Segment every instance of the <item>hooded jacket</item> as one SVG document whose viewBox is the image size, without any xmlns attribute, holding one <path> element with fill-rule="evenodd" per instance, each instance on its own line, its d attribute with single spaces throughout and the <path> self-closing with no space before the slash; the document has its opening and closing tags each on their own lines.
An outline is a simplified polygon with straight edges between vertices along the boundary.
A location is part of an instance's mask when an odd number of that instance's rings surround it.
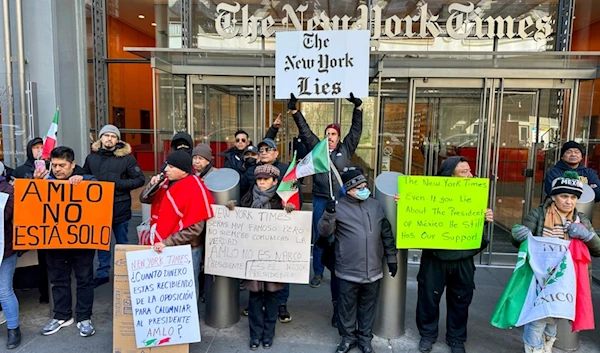
<svg viewBox="0 0 600 353">
<path fill-rule="evenodd" d="M 482 241 L 479 249 L 465 250 L 452 250 L 430 249 L 423 249 L 423 256 L 432 255 L 443 261 L 451 261 L 460 260 L 472 257 L 485 249 L 489 243 L 487 239 L 487 226 L 484 226 Z M 453 156 L 446 159 L 442 164 L 438 172 L 438 176 L 451 176 L 455 168 L 463 157 L 459 156 Z"/>
<path fill-rule="evenodd" d="M 359 200 L 349 195 L 345 195 L 338 202 L 335 213 L 324 212 L 318 224 L 318 230 L 321 237 L 326 237 L 334 233 L 335 239 L 334 245 L 335 257 L 335 273 L 338 278 L 357 283 L 371 283 L 383 278 L 383 270 L 382 261 L 384 257 L 387 263 L 397 263 L 397 250 L 390 223 L 386 218 L 382 205 L 371 196 L 365 200 Z"/>
<path fill-rule="evenodd" d="M 330 152 L 330 157 L 337 170 L 341 173 L 343 169 L 351 164 L 351 159 L 358 146 L 362 134 L 363 124 L 363 114 L 362 110 L 354 109 L 353 111 L 352 122 L 350 130 L 343 140 L 339 142 L 335 149 Z M 304 141 L 307 148 L 310 151 L 321 141 L 310 128 L 301 112 L 297 111 L 293 116 L 299 131 L 299 137 Z M 330 199 L 329 177 L 326 172 L 313 175 L 313 195 Z M 334 194 L 339 194 L 341 188 L 337 181 L 337 178 L 331 178 L 333 185 Z"/>
<path fill-rule="evenodd" d="M 13 174 L 15 178 L 29 179 L 33 179 L 33 175 L 35 168 L 34 161 L 37 159 L 33 156 L 32 147 L 33 145 L 43 143 L 43 139 L 36 137 L 28 142 L 27 147 L 27 159 L 24 164 L 16 168 Z"/>
<path fill-rule="evenodd" d="M 176 146 L 175 145 L 177 140 L 184 140 L 189 148 L 190 149 L 185 149 L 188 153 L 192 154 L 192 150 L 194 146 L 193 140 L 191 136 L 188 133 L 184 132 L 179 132 L 175 134 L 171 140 L 171 152 L 175 151 Z"/>
<path fill-rule="evenodd" d="M 566 171 L 575 171 L 579 175 L 579 179 L 584 183 L 590 185 L 597 185 L 593 188 L 595 195 L 595 202 L 600 202 L 600 179 L 596 171 L 593 169 L 585 167 L 581 162 L 577 168 L 573 169 L 563 161 L 559 160 L 554 167 L 548 170 L 544 179 L 544 186 L 545 194 L 549 197 L 552 187 L 553 180 L 559 177 L 562 177 Z"/>
<path fill-rule="evenodd" d="M 128 143 L 120 141 L 115 145 L 115 149 L 111 151 L 101 148 L 101 141 L 99 140 L 92 144 L 92 153 L 87 156 L 83 168 L 86 174 L 92 174 L 100 181 L 114 182 L 114 191 L 113 220 L 114 224 L 125 222 L 131 219 L 131 191 L 143 186 L 145 182 L 145 177 L 134 157 L 131 154 L 131 148 Z"/>
</svg>

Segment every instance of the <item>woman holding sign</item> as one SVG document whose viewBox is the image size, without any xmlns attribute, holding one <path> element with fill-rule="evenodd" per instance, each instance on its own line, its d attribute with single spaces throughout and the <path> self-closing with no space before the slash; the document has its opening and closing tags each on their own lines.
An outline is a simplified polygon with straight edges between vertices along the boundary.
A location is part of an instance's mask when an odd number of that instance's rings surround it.
<svg viewBox="0 0 600 353">
<path fill-rule="evenodd" d="M 250 350 L 257 350 L 262 339 L 263 348 L 267 349 L 272 346 L 275 333 L 275 327 L 277 319 L 279 298 L 278 291 L 284 288 L 284 283 L 264 282 L 253 280 L 244 280 L 244 286 L 249 290 L 249 299 L 248 312 L 250 335 L 251 339 L 249 344 Z M 288 203 L 283 208 L 281 198 L 276 194 L 280 172 L 278 168 L 270 164 L 265 164 L 257 167 L 254 171 L 255 183 L 247 193 L 241 198 L 241 206 L 262 209 L 285 209 L 288 213 L 295 209 L 293 203 Z M 230 210 L 234 208 L 234 202 L 229 202 L 227 206 Z"/>
</svg>

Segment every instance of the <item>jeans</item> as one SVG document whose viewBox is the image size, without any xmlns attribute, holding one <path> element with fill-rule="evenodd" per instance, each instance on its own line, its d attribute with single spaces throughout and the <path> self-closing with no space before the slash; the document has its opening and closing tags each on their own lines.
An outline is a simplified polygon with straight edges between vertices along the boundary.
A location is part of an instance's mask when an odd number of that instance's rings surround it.
<svg viewBox="0 0 600 353">
<path fill-rule="evenodd" d="M 200 247 L 193 248 L 191 249 L 192 257 L 193 270 L 195 286 L 196 294 L 196 299 L 200 298 L 199 297 L 199 281 L 200 269 L 202 257 L 202 247 L 198 246 Z"/>
<path fill-rule="evenodd" d="M 328 199 L 321 197 L 313 196 L 313 245 L 313 269 L 315 275 L 322 275 L 324 271 L 324 266 L 321 261 L 322 253 L 324 251 L 315 244 L 317 239 L 319 239 L 319 234 L 317 225 L 323 214 L 325 210 L 326 204 Z"/>
<path fill-rule="evenodd" d="M 555 337 L 557 332 L 557 322 L 555 318 L 548 317 L 543 319 L 537 320 L 524 325 L 524 329 L 523 338 L 524 343 L 534 348 L 543 347 L 544 339 L 543 335 L 550 337 Z"/>
<path fill-rule="evenodd" d="M 77 283 L 77 289 L 76 318 L 77 322 L 90 319 L 92 314 L 92 310 L 94 298 L 93 275 L 93 263 L 95 252 L 93 249 L 82 249 L 70 250 L 58 249 L 60 250 L 48 250 L 46 254 L 46 259 L 48 267 L 48 274 L 52 287 L 52 291 L 54 306 L 54 319 L 61 320 L 69 320 L 72 316 L 71 273 L 73 270 Z"/>
<path fill-rule="evenodd" d="M 97 278 L 108 278 L 111 266 L 111 251 L 98 250 L 98 256 L 99 266 L 97 270 Z M 116 239 L 116 244 L 128 244 L 128 221 L 123 222 L 112 225 L 112 229 Z"/>
<path fill-rule="evenodd" d="M 289 296 L 290 291 L 290 287 L 289 283 L 286 283 L 284 287 L 284 288 L 279 291 L 278 292 L 278 299 L 279 305 L 287 305 L 287 303 Z"/>
<path fill-rule="evenodd" d="M 7 258 L 4 258 L 0 266 L 0 303 L 5 314 L 7 322 L 8 329 L 15 329 L 19 327 L 19 304 L 13 289 L 13 277 L 17 262 L 17 253 Z"/>
</svg>

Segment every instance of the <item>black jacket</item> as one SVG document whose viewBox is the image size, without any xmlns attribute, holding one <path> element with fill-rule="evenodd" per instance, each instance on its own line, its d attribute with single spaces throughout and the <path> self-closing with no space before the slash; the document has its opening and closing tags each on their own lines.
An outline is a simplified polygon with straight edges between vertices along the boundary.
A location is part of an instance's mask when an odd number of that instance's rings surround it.
<svg viewBox="0 0 600 353">
<path fill-rule="evenodd" d="M 83 168 L 87 174 L 92 174 L 100 181 L 114 182 L 115 186 L 114 192 L 113 223 L 119 223 L 127 221 L 131 218 L 131 191 L 143 186 L 145 182 L 145 177 L 134 157 L 131 154 L 131 148 L 129 144 L 124 142 L 118 142 L 114 151 L 109 151 L 101 148 L 101 141 L 96 141 L 92 146 L 93 153 L 87 156 Z"/>
<path fill-rule="evenodd" d="M 339 142 L 337 146 L 330 154 L 331 159 L 337 170 L 341 173 L 344 167 L 350 166 L 352 156 L 358 146 L 362 134 L 363 122 L 362 118 L 363 114 L 362 110 L 354 109 L 353 111 L 352 122 L 350 130 L 343 140 Z M 310 128 L 301 112 L 297 111 L 293 116 L 296 124 L 299 130 L 299 135 L 304 141 L 309 152 L 321 141 Z M 330 198 L 329 176 L 325 173 L 321 173 L 313 176 L 313 195 L 321 197 Z M 339 194 L 341 188 L 336 178 L 332 177 L 333 188 L 334 194 Z"/>
<path fill-rule="evenodd" d="M 232 147 L 221 153 L 220 156 L 225 157 L 224 168 L 234 169 L 239 172 L 242 176 L 248 170 L 247 166 L 244 166 L 243 150 L 239 150 L 236 146 L 232 146 Z M 276 136 L 278 132 L 278 128 L 271 126 L 266 133 L 264 138 L 269 138 L 275 140 Z M 252 144 L 252 142 L 249 143 Z"/>
<path fill-rule="evenodd" d="M 12 176 L 16 178 L 29 179 L 33 179 L 33 175 L 35 168 L 34 162 L 36 158 L 33 155 L 32 150 L 32 146 L 36 144 L 43 143 L 43 140 L 40 138 L 34 138 L 28 142 L 27 147 L 27 159 L 25 163 L 15 169 Z"/>
<path fill-rule="evenodd" d="M 251 188 L 255 183 L 255 179 L 254 172 L 257 166 L 263 163 L 259 163 L 252 166 L 245 171 L 241 177 L 240 186 L 240 195 L 245 195 Z M 280 177 L 278 179 L 279 183 L 281 180 L 287 171 L 288 165 L 277 160 L 276 160 L 271 164 L 279 169 L 280 173 Z"/>
</svg>

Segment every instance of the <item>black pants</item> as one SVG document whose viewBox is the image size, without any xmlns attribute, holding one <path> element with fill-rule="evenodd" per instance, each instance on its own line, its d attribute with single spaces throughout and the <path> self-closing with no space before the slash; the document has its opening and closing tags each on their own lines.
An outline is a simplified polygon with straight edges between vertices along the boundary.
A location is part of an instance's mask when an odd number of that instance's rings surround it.
<svg viewBox="0 0 600 353">
<path fill-rule="evenodd" d="M 339 318 L 339 327 L 344 340 L 350 343 L 354 343 L 358 340 L 360 346 L 368 345 L 372 339 L 372 329 L 374 321 L 379 294 L 380 280 L 370 283 L 364 284 L 347 281 L 339 278 L 339 298 L 338 302 Z M 358 319 L 358 331 L 356 331 L 356 323 Z"/>
<path fill-rule="evenodd" d="M 433 255 L 424 253 L 417 278 L 418 282 L 418 296 L 416 318 L 417 327 L 422 338 L 435 342 L 438 335 L 439 305 L 445 286 L 446 288 L 447 314 L 446 323 L 447 330 L 446 337 L 447 342 L 452 345 L 462 346 L 467 338 L 467 331 L 468 309 L 473 297 L 475 264 L 474 266 L 473 257 L 454 261 L 442 261 Z"/>
<path fill-rule="evenodd" d="M 38 261 L 39 265 L 39 284 L 38 288 L 40 293 L 40 300 L 47 301 L 49 300 L 48 275 L 48 270 L 46 260 L 46 254 L 47 250 L 37 250 Z"/>
<path fill-rule="evenodd" d="M 248 315 L 249 321 L 250 335 L 251 339 L 255 339 L 272 340 L 275 334 L 275 327 L 277 319 L 277 315 L 279 296 L 279 292 L 270 292 L 268 291 L 254 292 L 249 291 L 249 296 Z M 263 305 L 265 309 L 263 312 Z"/>
<path fill-rule="evenodd" d="M 93 277 L 93 263 L 95 250 L 84 249 L 78 250 L 50 250 L 46 252 L 46 260 L 48 268 L 48 274 L 52 287 L 52 291 L 54 306 L 54 318 L 58 320 L 66 320 L 72 318 L 71 274 L 73 269 L 77 283 L 77 291 L 76 318 L 77 322 L 83 321 L 91 318 L 94 298 Z"/>
</svg>

